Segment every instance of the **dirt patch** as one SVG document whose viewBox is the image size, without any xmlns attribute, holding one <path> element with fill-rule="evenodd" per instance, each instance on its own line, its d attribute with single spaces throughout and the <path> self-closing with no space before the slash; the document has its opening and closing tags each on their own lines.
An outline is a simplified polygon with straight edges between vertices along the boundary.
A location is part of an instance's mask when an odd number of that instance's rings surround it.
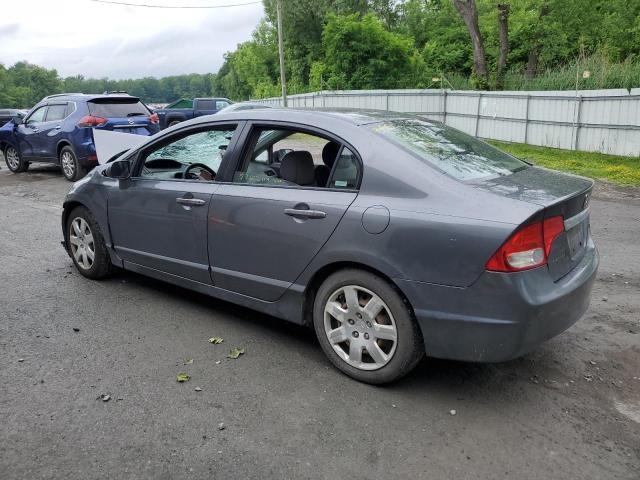
<svg viewBox="0 0 640 480">
<path fill-rule="evenodd" d="M 593 191 L 593 197 L 603 200 L 640 200 L 640 187 L 626 186 L 619 185 L 603 180 L 596 180 L 596 181 Z"/>
</svg>

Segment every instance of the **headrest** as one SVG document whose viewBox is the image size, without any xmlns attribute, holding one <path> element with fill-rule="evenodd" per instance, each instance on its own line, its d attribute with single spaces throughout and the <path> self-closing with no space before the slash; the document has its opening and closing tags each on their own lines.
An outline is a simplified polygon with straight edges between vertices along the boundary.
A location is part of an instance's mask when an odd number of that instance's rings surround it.
<svg viewBox="0 0 640 480">
<path fill-rule="evenodd" d="M 330 168 L 332 168 L 339 150 L 340 149 L 340 145 L 334 142 L 330 141 L 323 147 L 322 154 L 322 159 L 324 164 Z"/>
<path fill-rule="evenodd" d="M 313 185 L 315 182 L 314 161 L 309 151 L 294 151 L 288 153 L 283 157 L 280 168 L 280 177 L 284 180 L 292 182 L 299 185 Z"/>
</svg>

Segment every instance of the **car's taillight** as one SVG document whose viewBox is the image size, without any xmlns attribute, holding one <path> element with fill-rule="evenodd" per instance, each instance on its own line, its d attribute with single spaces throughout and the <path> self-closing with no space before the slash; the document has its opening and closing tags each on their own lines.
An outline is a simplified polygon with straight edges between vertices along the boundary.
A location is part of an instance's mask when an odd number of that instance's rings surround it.
<svg viewBox="0 0 640 480">
<path fill-rule="evenodd" d="M 77 123 L 78 127 L 92 127 L 99 126 L 103 125 L 107 123 L 108 119 L 102 117 L 92 116 L 85 116 Z"/>
<path fill-rule="evenodd" d="M 150 122 L 154 124 L 158 124 L 159 122 L 159 118 L 157 114 L 156 113 L 152 113 L 148 118 Z"/>
<path fill-rule="evenodd" d="M 525 270 L 541 266 L 547 263 L 553 240 L 564 231 L 564 221 L 562 216 L 557 216 L 526 225 L 515 232 L 498 250 L 489 260 L 486 265 L 487 270 L 502 272 L 512 272 Z"/>
</svg>

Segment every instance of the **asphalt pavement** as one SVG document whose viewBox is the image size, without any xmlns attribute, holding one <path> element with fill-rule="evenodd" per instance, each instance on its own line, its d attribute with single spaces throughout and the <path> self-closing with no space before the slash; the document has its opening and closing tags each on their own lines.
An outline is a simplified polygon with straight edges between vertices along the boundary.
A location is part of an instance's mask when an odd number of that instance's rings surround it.
<svg viewBox="0 0 640 480">
<path fill-rule="evenodd" d="M 280 479 L 390 478 L 467 479 L 640 479 L 640 190 L 621 189 L 599 184 L 592 202 L 592 230 L 603 260 L 588 313 L 574 327 L 523 358 L 500 364 L 477 364 L 425 359 L 410 376 L 391 386 L 375 387 L 359 383 L 331 368 L 310 330 L 125 271 L 103 282 L 90 281 L 78 274 L 61 246 L 60 212 L 63 197 L 70 185 L 55 168 L 33 166 L 28 173 L 13 175 L 3 166 L 0 175 L 0 469 L 1 479 L 156 479 L 199 478 Z M 226 358 L 234 346 L 246 349 L 238 359 Z M 181 371 L 190 374 L 189 382 L 175 382 Z M 207 342 L 213 335 L 225 339 L 219 346 Z"/>
</svg>

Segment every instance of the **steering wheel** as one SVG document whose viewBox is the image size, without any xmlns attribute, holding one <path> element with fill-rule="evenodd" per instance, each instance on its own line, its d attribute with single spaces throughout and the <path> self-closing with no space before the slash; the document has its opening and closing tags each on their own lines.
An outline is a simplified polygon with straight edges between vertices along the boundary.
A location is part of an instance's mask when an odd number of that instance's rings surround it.
<svg viewBox="0 0 640 480">
<path fill-rule="evenodd" d="M 183 176 L 185 179 L 187 178 L 207 180 L 211 181 L 215 180 L 216 172 L 206 165 L 202 163 L 193 163 L 188 166 L 185 170 Z M 204 178 L 191 172 L 194 168 L 199 168 L 207 172 L 211 175 L 211 179 Z"/>
</svg>

